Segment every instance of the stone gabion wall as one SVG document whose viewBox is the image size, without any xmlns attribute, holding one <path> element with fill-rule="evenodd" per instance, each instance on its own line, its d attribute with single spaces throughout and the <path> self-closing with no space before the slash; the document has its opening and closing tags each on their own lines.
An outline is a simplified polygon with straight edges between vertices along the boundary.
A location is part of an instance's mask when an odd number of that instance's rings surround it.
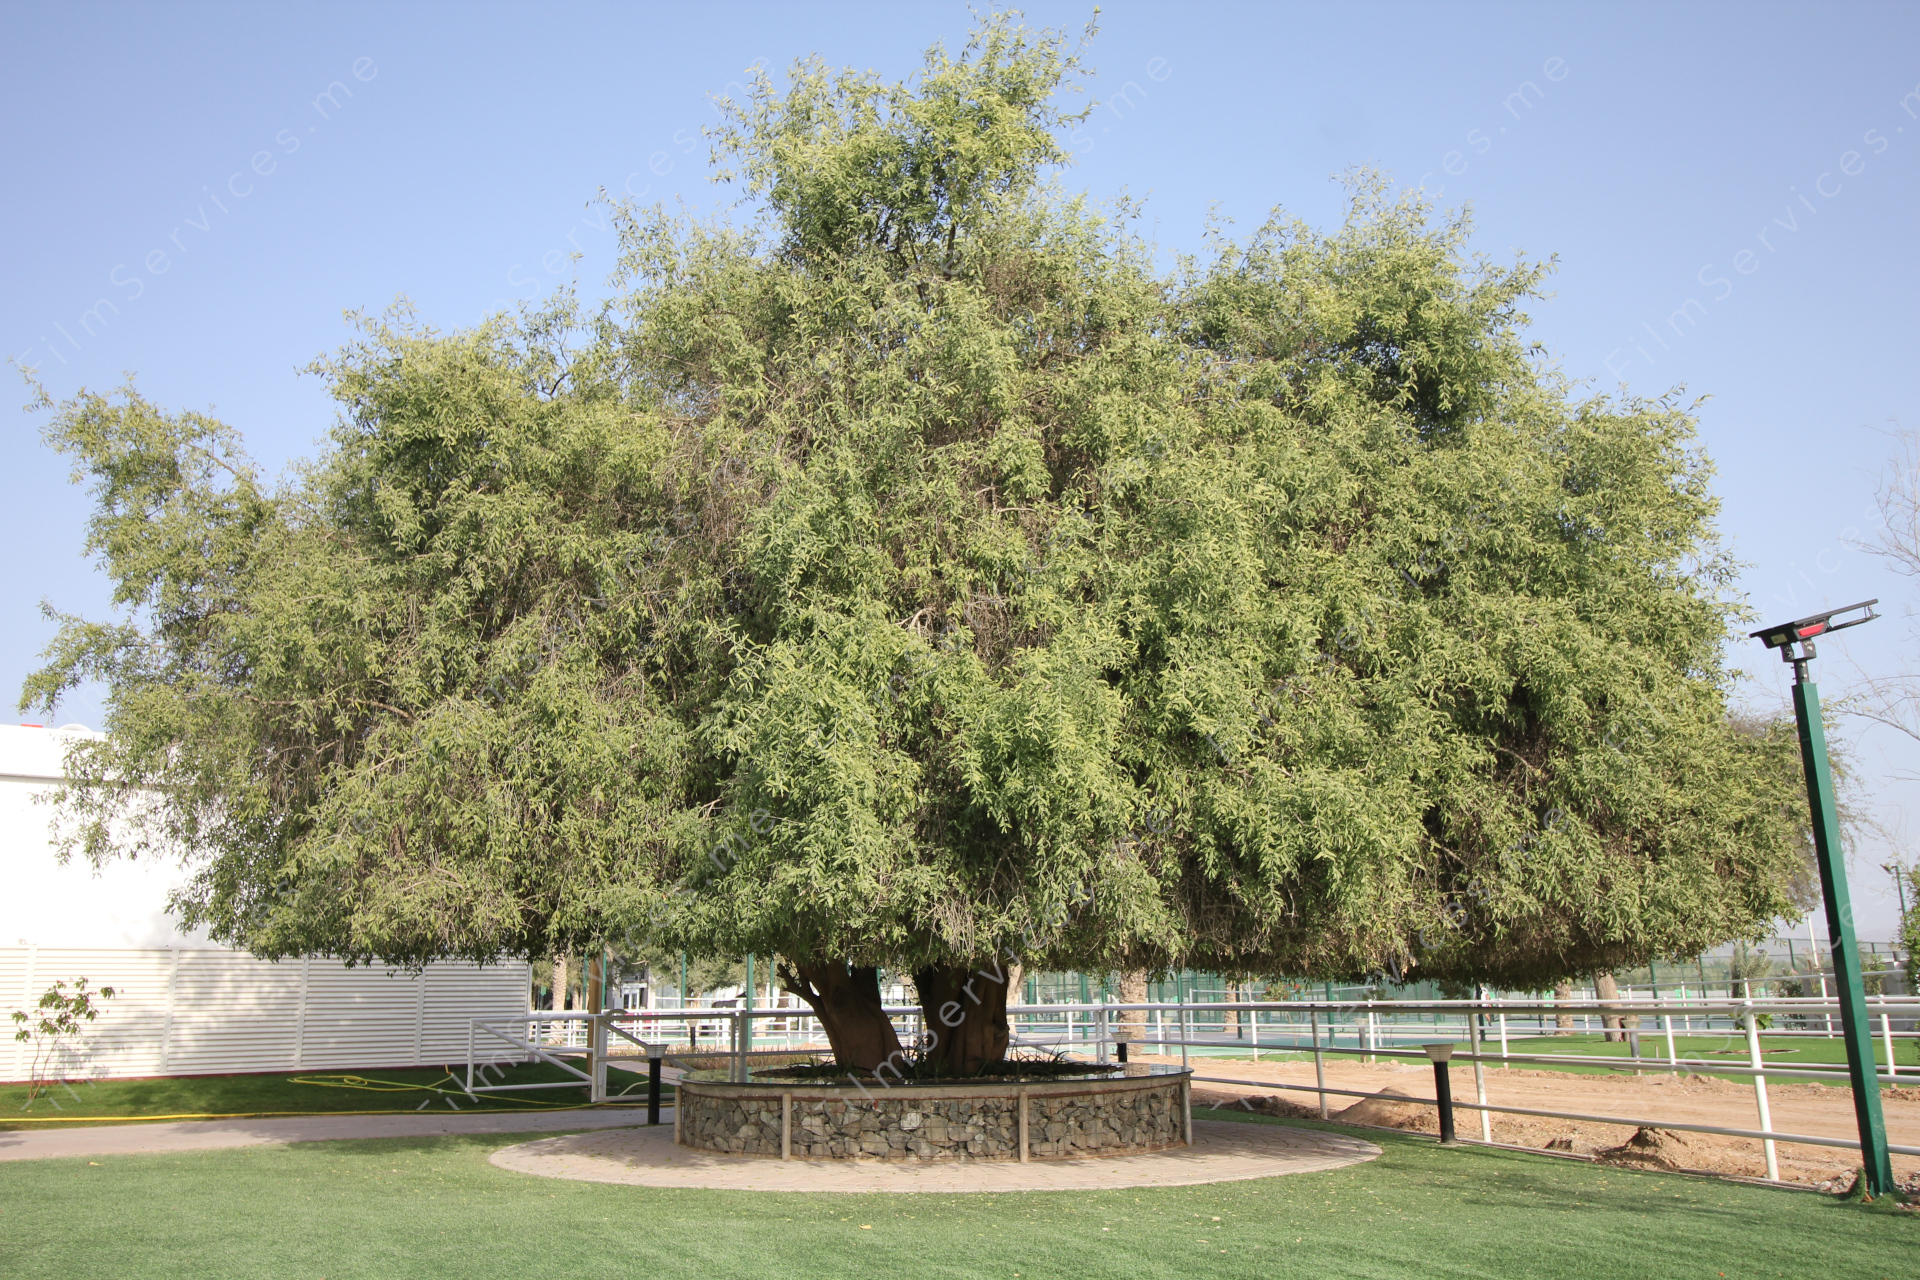
<svg viewBox="0 0 1920 1280">
<path fill-rule="evenodd" d="M 1184 1124 L 1178 1082 L 1163 1087 L 1093 1095 L 1070 1095 L 1057 1098 L 1038 1096 L 1029 1098 L 1029 1158 L 1124 1154 L 1173 1146 L 1183 1141 Z"/>
<path fill-rule="evenodd" d="M 790 1117 L 793 1158 L 912 1160 L 1019 1160 L 1018 1098 L 1013 1096 L 893 1098 L 877 1091 L 869 1098 L 794 1098 Z M 1065 1158 L 1136 1153 L 1173 1146 L 1182 1141 L 1183 1125 L 1178 1080 L 1157 1087 L 1055 1096 L 1029 1096 L 1029 1158 Z M 783 1103 L 777 1091 L 736 1098 L 681 1091 L 680 1142 L 686 1146 L 741 1155 L 780 1156 Z"/>
</svg>

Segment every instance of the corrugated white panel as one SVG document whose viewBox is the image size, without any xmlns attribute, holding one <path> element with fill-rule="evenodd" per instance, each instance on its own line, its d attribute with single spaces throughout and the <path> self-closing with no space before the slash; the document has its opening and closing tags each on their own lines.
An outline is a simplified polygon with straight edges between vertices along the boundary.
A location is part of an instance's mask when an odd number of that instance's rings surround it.
<svg viewBox="0 0 1920 1280">
<path fill-rule="evenodd" d="M 479 967 L 466 962 L 429 965 L 421 974 L 348 967 L 337 961 L 319 959 L 266 962 L 240 952 L 204 949 L 69 949 L 0 947 L 0 999 L 8 1010 L 27 1007 L 55 980 L 86 976 L 93 986 L 114 985 L 117 995 L 90 1029 L 82 1059 L 67 1064 L 69 1075 L 148 1076 L 439 1065 L 465 1060 L 468 1022 L 474 1018 L 508 1020 L 525 1013 L 530 975 L 524 962 Z M 30 1066 L 24 1045 L 0 1059 L 7 1079 L 24 1079 Z"/>
</svg>

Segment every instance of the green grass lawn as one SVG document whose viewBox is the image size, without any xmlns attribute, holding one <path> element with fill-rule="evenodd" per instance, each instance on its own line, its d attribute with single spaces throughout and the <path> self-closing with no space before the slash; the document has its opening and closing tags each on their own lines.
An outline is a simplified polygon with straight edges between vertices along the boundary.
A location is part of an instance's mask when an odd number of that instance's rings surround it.
<svg viewBox="0 0 1920 1280">
<path fill-rule="evenodd" d="M 494 1168 L 485 1157 L 512 1138 L 485 1136 L 322 1143 L 168 1155 L 0 1163 L 0 1274 L 17 1278 L 95 1276 L 328 1280 L 530 1276 L 871 1277 L 1090 1277 L 1431 1278 L 1798 1277 L 1817 1271 L 1824 1280 L 1912 1276 L 1920 1248 L 1920 1218 L 1807 1193 L 1616 1169 L 1501 1150 L 1441 1147 L 1417 1136 L 1367 1132 L 1386 1152 L 1380 1160 L 1343 1170 L 1200 1187 L 1076 1193 L 859 1195 L 673 1191 L 542 1179 Z"/>
<path fill-rule="evenodd" d="M 310 1114 L 355 1111 L 396 1111 L 472 1109 L 515 1110 L 579 1106 L 585 1102 L 585 1088 L 529 1090 L 469 1097 L 460 1090 L 461 1069 L 366 1069 L 356 1072 L 311 1072 L 109 1080 L 55 1087 L 26 1110 L 26 1086 L 0 1084 L 0 1128 L 44 1128 L 97 1116 L 128 1119 L 214 1115 Z M 559 1068 L 546 1064 L 509 1067 L 494 1082 L 508 1084 L 539 1084 L 572 1079 Z M 645 1103 L 645 1076 L 609 1067 L 609 1093 L 631 1090 L 627 1103 Z"/>
<path fill-rule="evenodd" d="M 1563 1036 L 1527 1037 L 1510 1036 L 1509 1049 L 1514 1054 L 1545 1054 L 1616 1060 L 1621 1066 L 1563 1063 L 1515 1063 L 1516 1068 L 1584 1073 L 1610 1073 L 1633 1066 L 1628 1043 L 1606 1041 L 1601 1033 Z M 1789 1067 L 1813 1064 L 1845 1064 L 1844 1043 L 1838 1039 L 1761 1035 L 1762 1058 L 1771 1067 Z M 1746 1067 L 1751 1059 L 1744 1033 L 1708 1035 L 1675 1035 L 1675 1047 L 1679 1058 Z M 1641 1031 L 1641 1070 L 1665 1070 L 1666 1044 L 1663 1032 Z M 1897 1044 L 1902 1069 L 1914 1071 L 1914 1083 L 1920 1086 L 1920 1049 L 1911 1041 Z M 1251 1048 L 1228 1056 L 1211 1056 L 1196 1063 L 1197 1072 L 1211 1074 L 1207 1064 L 1216 1061 L 1252 1061 Z M 1262 1050 L 1261 1061 L 1311 1061 L 1311 1053 Z M 1884 1068 L 1887 1058 L 1882 1042 L 1875 1040 L 1876 1062 Z M 1483 1052 L 1498 1055 L 1498 1039 L 1487 1040 Z M 1354 1060 L 1354 1053 L 1342 1052 L 1329 1060 Z M 1694 1074 L 1716 1075 L 1710 1068 L 1692 1067 Z M 1721 1077 L 1745 1082 L 1749 1077 L 1732 1075 Z M 1464 1035 L 1458 1041 L 1463 1052 L 1466 1044 Z M 1470 1070 L 1471 1064 L 1462 1063 L 1458 1070 Z M 1844 1088 L 1844 1078 L 1833 1083 Z M 1402 1058 L 1383 1061 L 1419 1061 Z M 1411 1050 L 1416 1046 L 1394 1046 Z"/>
<path fill-rule="evenodd" d="M 1769 1036 L 1763 1033 L 1760 1038 L 1763 1061 L 1770 1066 L 1790 1066 L 1846 1063 L 1845 1045 L 1840 1039 Z M 1510 1049 L 1516 1053 L 1569 1054 L 1631 1061 L 1629 1044 L 1607 1041 L 1598 1033 L 1566 1037 L 1531 1037 L 1525 1040 L 1510 1039 Z M 1674 1042 L 1678 1057 L 1747 1066 L 1751 1060 L 1745 1033 L 1709 1035 L 1675 1035 Z M 1663 1065 L 1667 1054 L 1664 1032 L 1641 1030 L 1642 1061 Z M 1910 1041 L 1896 1043 L 1900 1066 L 1914 1070 L 1916 1085 L 1920 1082 L 1920 1047 Z M 1888 1064 L 1883 1043 L 1876 1037 L 1874 1045 L 1876 1063 L 1883 1068 Z M 1491 1051 L 1497 1052 L 1498 1046 L 1494 1040 Z"/>
</svg>

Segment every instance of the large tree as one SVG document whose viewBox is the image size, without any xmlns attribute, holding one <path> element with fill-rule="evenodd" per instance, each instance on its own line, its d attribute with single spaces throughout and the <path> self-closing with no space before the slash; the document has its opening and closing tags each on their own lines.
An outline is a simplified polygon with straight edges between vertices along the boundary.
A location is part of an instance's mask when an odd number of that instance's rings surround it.
<svg viewBox="0 0 1920 1280">
<path fill-rule="evenodd" d="M 270 956 L 316 951 L 390 963 L 563 951 L 617 937 L 711 954 L 775 954 L 847 1064 L 873 1068 L 900 1048 L 879 1004 L 878 967 L 912 972 L 941 1068 L 976 1071 L 1006 1051 L 1007 965 L 1336 977 L 1385 972 L 1530 985 L 1761 933 L 1806 883 L 1792 731 L 1731 721 L 1720 648 L 1732 618 L 1706 466 L 1679 405 L 1578 396 L 1526 344 L 1520 310 L 1542 269 L 1470 259 L 1466 224 L 1361 176 L 1345 224 L 1324 236 L 1286 219 L 1168 271 L 1123 208 L 1101 209 L 1054 186 L 1078 57 L 1057 37 L 994 19 L 904 85 L 806 62 L 734 106 L 714 152 L 747 201 L 730 222 L 624 207 L 618 300 L 591 316 L 568 305 L 447 335 L 391 316 L 322 367 L 344 410 L 325 452 L 274 485 L 261 479 L 226 426 L 124 394 L 59 405 L 47 432 L 98 495 L 89 537 L 127 613 L 112 624 L 67 619 L 25 701 L 48 705 L 83 680 L 106 682 L 109 737 L 73 760 L 74 839 L 95 857 L 177 846 L 198 869 L 181 905 L 218 937 Z"/>
</svg>

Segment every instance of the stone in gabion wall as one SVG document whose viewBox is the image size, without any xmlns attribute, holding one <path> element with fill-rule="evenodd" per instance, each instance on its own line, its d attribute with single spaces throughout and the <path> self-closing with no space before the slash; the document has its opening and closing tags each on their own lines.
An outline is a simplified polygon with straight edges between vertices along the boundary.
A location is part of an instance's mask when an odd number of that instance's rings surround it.
<svg viewBox="0 0 1920 1280">
<path fill-rule="evenodd" d="M 878 1091 L 865 1098 L 852 1090 L 845 1098 L 795 1097 L 791 1105 L 791 1150 L 793 1158 L 912 1160 L 1019 1160 L 1017 1096 L 890 1097 Z M 1184 1136 L 1178 1080 L 1153 1087 L 1057 1095 L 1029 1095 L 1029 1158 L 1068 1158 L 1136 1153 L 1178 1145 Z M 782 1100 L 778 1092 L 758 1092 L 746 1097 L 719 1096 L 681 1088 L 680 1141 L 685 1146 L 744 1155 L 781 1155 Z"/>
<path fill-rule="evenodd" d="M 1177 1082 L 1170 1087 L 1090 1095 L 1034 1096 L 1029 1099 L 1029 1158 L 1120 1154 L 1168 1147 L 1182 1142 L 1184 1123 Z"/>
</svg>

